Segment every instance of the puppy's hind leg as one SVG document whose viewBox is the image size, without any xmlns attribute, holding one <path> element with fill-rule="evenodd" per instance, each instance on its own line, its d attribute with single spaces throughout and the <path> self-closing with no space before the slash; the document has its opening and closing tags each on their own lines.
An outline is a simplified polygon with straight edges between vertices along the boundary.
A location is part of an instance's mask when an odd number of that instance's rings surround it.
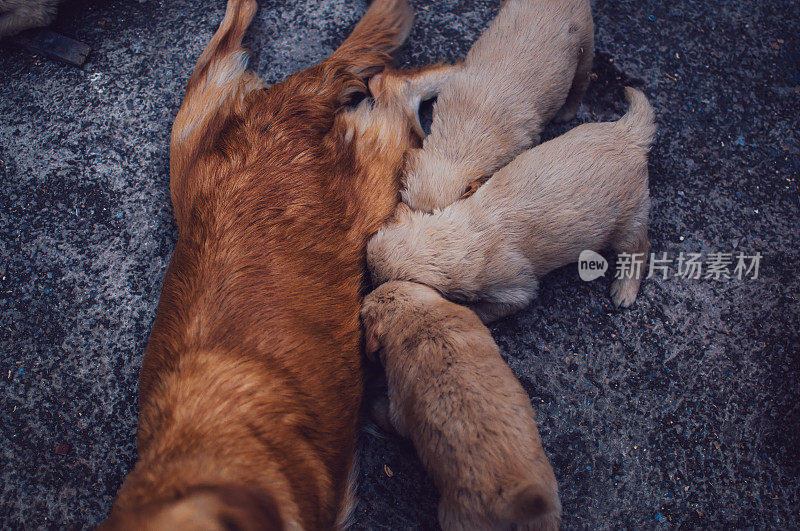
<svg viewBox="0 0 800 531">
<path fill-rule="evenodd" d="M 624 231 L 618 235 L 612 246 L 617 253 L 624 253 L 631 256 L 631 261 L 639 261 L 639 267 L 633 267 L 626 271 L 621 271 L 623 276 L 614 280 L 611 287 L 611 295 L 615 305 L 627 308 L 635 302 L 645 270 L 648 265 L 648 256 L 650 245 L 648 234 L 648 221 L 650 206 L 650 196 L 646 194 L 642 200 L 636 214 L 632 217 Z"/>
<path fill-rule="evenodd" d="M 587 89 L 590 82 L 594 53 L 594 47 L 593 34 L 584 41 L 580 49 L 578 63 L 571 87 L 568 94 L 564 105 L 553 119 L 556 122 L 568 122 L 574 118 L 580 106 L 581 101 Z"/>
</svg>

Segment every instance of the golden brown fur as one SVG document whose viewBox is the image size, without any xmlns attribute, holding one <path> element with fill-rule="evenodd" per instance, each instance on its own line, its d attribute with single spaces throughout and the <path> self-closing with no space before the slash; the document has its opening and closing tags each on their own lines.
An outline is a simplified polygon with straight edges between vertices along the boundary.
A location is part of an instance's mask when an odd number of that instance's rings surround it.
<svg viewBox="0 0 800 531">
<path fill-rule="evenodd" d="M 411 282 L 390 282 L 380 286 L 365 298 L 362 310 L 368 354 L 379 350 L 386 372 L 389 389 L 388 403 L 379 401 L 376 415 L 414 443 L 422 463 L 433 478 L 440 492 L 439 521 L 443 529 L 557 529 L 560 521 L 560 504 L 556 479 L 542 447 L 529 398 L 504 361 L 488 330 L 470 309 L 447 301 L 431 288 Z"/>
<path fill-rule="evenodd" d="M 368 236 L 377 230 L 398 202 L 398 181 L 405 151 L 419 141 L 401 110 L 364 100 L 355 110 L 342 108 L 355 93 L 366 93 L 365 78 L 385 67 L 389 53 L 406 38 L 413 17 L 406 0 L 376 0 L 348 39 L 330 58 L 265 90 L 262 81 L 245 70 L 245 53 L 239 45 L 256 9 L 255 0 L 230 0 L 223 22 L 199 60 L 187 86 L 185 99 L 174 124 L 171 146 L 171 194 L 179 230 L 179 239 L 166 275 L 157 315 L 140 376 L 139 460 L 122 487 L 106 527 L 171 529 L 189 525 L 200 528 L 332 528 L 347 507 L 347 475 L 351 468 L 362 389 L 359 313 L 364 272 L 364 249 Z"/>
</svg>

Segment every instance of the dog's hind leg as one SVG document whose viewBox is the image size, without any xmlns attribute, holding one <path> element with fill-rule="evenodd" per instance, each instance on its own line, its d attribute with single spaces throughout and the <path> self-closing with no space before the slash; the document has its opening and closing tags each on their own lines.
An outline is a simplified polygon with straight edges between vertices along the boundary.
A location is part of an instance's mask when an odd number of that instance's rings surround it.
<svg viewBox="0 0 800 531">
<path fill-rule="evenodd" d="M 229 0 L 223 21 L 201 55 L 187 84 L 185 97 L 173 125 L 171 140 L 171 188 L 176 217 L 180 226 L 185 213 L 184 206 L 188 173 L 195 156 L 215 141 L 228 116 L 242 105 L 245 96 L 253 90 L 265 87 L 263 81 L 246 70 L 248 54 L 241 46 L 242 39 L 257 9 L 257 0 Z"/>
<path fill-rule="evenodd" d="M 325 62 L 341 67 L 363 80 L 380 71 L 390 62 L 389 54 L 401 46 L 408 36 L 413 22 L 413 11 L 407 0 L 374 0 L 366 13 L 355 27 L 350 35 L 342 44 Z"/>
<path fill-rule="evenodd" d="M 399 47 L 407 37 L 413 20 L 413 12 L 407 0 L 374 0 L 366 13 L 357 24 L 350 35 L 332 55 L 317 65 L 303 72 L 291 76 L 284 81 L 285 92 L 295 95 L 297 100 L 307 97 L 315 99 L 313 106 L 305 106 L 303 112 L 308 113 L 306 122 L 325 135 L 333 124 L 334 115 L 357 94 L 367 94 L 367 78 L 383 70 L 390 62 L 390 53 Z"/>
<path fill-rule="evenodd" d="M 650 206 L 649 195 L 645 195 L 641 202 L 638 210 L 622 233 L 618 235 L 612 245 L 616 252 L 630 255 L 632 261 L 639 261 L 639 266 L 630 267 L 631 271 L 624 271 L 625 275 L 614 280 L 611 287 L 612 298 L 615 305 L 627 308 L 635 302 L 645 270 L 648 264 L 648 256 L 650 245 L 648 234 L 648 221 Z"/>
<path fill-rule="evenodd" d="M 581 101 L 587 89 L 590 82 L 594 53 L 594 43 L 592 31 L 591 29 L 588 38 L 584 40 L 580 49 L 578 63 L 571 87 L 568 93 L 565 103 L 554 118 L 554 122 L 568 122 L 574 118 L 580 106 Z"/>
</svg>

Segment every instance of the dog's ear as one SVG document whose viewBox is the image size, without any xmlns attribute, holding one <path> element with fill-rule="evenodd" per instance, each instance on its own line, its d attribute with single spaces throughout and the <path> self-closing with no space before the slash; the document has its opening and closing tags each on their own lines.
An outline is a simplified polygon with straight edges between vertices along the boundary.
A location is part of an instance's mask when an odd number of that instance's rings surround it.
<svg viewBox="0 0 800 531">
<path fill-rule="evenodd" d="M 378 98 L 384 89 L 384 73 L 378 73 L 370 78 L 368 85 L 370 93 L 374 99 L 378 99 Z"/>
</svg>

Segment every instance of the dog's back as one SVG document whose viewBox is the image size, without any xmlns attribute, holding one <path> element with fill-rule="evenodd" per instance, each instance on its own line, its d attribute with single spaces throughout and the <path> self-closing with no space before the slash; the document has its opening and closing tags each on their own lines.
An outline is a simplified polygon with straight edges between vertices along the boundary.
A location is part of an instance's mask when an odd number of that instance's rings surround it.
<svg viewBox="0 0 800 531">
<path fill-rule="evenodd" d="M 498 172 L 470 198 L 452 206 L 453 214 L 468 219 L 479 211 L 500 220 L 495 238 L 518 239 L 515 245 L 533 260 L 537 276 L 543 275 L 556 268 L 576 260 L 583 249 L 600 249 L 613 243 L 617 235 L 625 230 L 633 217 L 641 214 L 642 206 L 649 198 L 647 165 L 649 152 L 655 130 L 654 113 L 645 96 L 635 89 L 626 89 L 630 107 L 627 114 L 615 122 L 587 123 L 524 153 Z"/>
<path fill-rule="evenodd" d="M 349 38 L 329 59 L 264 91 L 262 82 L 246 71 L 241 39 L 256 9 L 254 0 L 231 0 L 222 25 L 201 57 L 188 84 L 186 97 L 174 125 L 171 149 L 171 193 L 179 230 L 178 242 L 164 281 L 156 319 L 140 376 L 139 461 L 122 488 L 108 526 L 124 528 L 136 522 L 166 527 L 184 512 L 178 511 L 201 488 L 207 527 L 224 526 L 225 522 L 253 522 L 256 528 L 280 527 L 331 528 L 345 506 L 362 391 L 359 314 L 366 237 L 377 229 L 397 202 L 400 164 L 412 136 L 410 123 L 363 117 L 372 107 L 363 104 L 361 111 L 339 112 L 352 94 L 366 91 L 365 77 L 385 66 L 390 52 L 406 37 L 412 16 L 406 0 L 376 0 Z"/>
</svg>

